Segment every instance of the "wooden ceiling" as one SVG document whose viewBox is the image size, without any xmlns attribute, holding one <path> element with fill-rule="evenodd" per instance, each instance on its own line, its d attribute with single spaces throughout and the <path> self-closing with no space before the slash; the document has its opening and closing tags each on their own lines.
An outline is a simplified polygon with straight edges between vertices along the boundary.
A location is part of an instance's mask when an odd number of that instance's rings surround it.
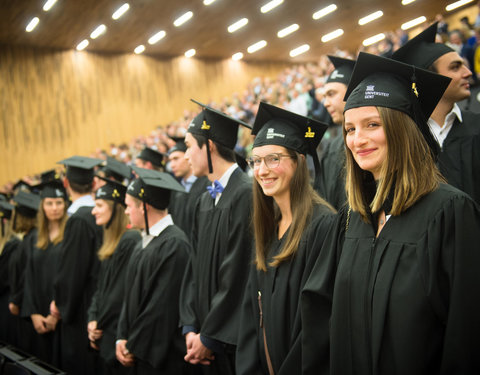
<svg viewBox="0 0 480 375">
<path fill-rule="evenodd" d="M 73 49 L 86 37 L 91 40 L 86 50 L 105 53 L 131 53 L 140 43 L 146 46 L 145 54 L 169 57 L 183 55 L 186 50 L 193 48 L 197 51 L 196 58 L 228 58 L 237 52 L 243 52 L 246 60 L 277 61 L 298 61 L 315 60 L 321 55 L 333 52 L 336 47 L 355 52 L 366 38 L 382 32 L 395 30 L 403 23 L 424 14 L 430 22 L 438 12 L 446 15 L 445 6 L 455 0 L 418 0 L 404 7 L 399 0 L 286 0 L 278 7 L 266 14 L 261 13 L 259 8 L 269 0 L 217 0 L 209 6 L 203 5 L 203 0 L 130 0 L 130 9 L 116 22 L 111 17 L 115 10 L 123 4 L 123 0 L 59 0 L 48 13 L 42 10 L 45 0 L 0 0 L 0 43 L 60 49 Z M 319 20 L 313 20 L 312 14 L 335 1 L 338 7 L 336 11 Z M 378 10 L 383 10 L 384 16 L 364 26 L 358 26 L 358 19 Z M 300 27 L 298 31 L 282 39 L 277 37 L 277 31 L 296 22 Z M 344 35 L 327 43 L 320 42 L 321 36 L 338 28 L 344 29 Z M 249 19 L 248 25 L 232 34 L 227 32 L 227 26 L 244 17 Z M 189 9 L 194 14 L 191 20 L 179 27 L 172 25 L 175 19 Z M 289 57 L 289 50 L 306 43 L 311 46 L 308 52 L 295 58 Z M 265 48 L 253 54 L 247 54 L 247 47 L 263 38 L 268 44 Z M 166 37 L 152 47 L 146 41 L 159 30 L 166 30 Z M 92 41 L 88 36 L 100 24 L 104 24 L 108 27 L 105 34 Z M 40 22 L 33 32 L 27 33 L 24 28 L 34 16 L 39 16 Z"/>
</svg>

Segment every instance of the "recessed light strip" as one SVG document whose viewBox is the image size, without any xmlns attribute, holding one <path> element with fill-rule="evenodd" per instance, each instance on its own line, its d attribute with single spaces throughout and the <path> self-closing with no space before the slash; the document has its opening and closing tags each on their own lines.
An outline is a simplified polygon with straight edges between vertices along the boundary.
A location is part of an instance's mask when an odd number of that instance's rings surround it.
<svg viewBox="0 0 480 375">
<path fill-rule="evenodd" d="M 445 9 L 448 11 L 450 11 L 460 7 L 473 1 L 474 0 L 462 0 L 455 2 L 448 5 L 447 5 Z"/>
<path fill-rule="evenodd" d="M 192 11 L 188 11 L 174 21 L 174 25 L 177 27 L 181 26 L 183 24 L 192 18 L 193 14 L 193 12 Z"/>
<path fill-rule="evenodd" d="M 402 5 L 407 5 L 415 1 L 416 0 L 402 0 Z"/>
<path fill-rule="evenodd" d="M 294 49 L 289 52 L 291 53 L 289 53 L 291 57 L 295 57 L 306 52 L 310 49 L 310 46 L 307 44 L 305 44 L 301 46 Z"/>
<path fill-rule="evenodd" d="M 106 29 L 107 29 L 105 25 L 103 24 L 101 24 L 90 34 L 90 38 L 93 39 L 95 39 L 104 33 L 105 33 Z"/>
<path fill-rule="evenodd" d="M 144 52 L 145 51 L 145 47 L 144 45 L 140 45 L 138 46 L 134 49 L 134 53 L 136 54 L 140 54 Z"/>
<path fill-rule="evenodd" d="M 43 8 L 44 11 L 48 11 L 54 6 L 57 1 L 58 0 L 47 0 L 44 5 Z"/>
<path fill-rule="evenodd" d="M 298 30 L 299 29 L 299 25 L 297 24 L 293 24 L 281 30 L 277 33 L 278 38 L 282 38 Z"/>
<path fill-rule="evenodd" d="M 402 30 L 406 30 L 416 26 L 426 21 L 427 20 L 425 16 L 422 16 L 417 18 L 402 24 L 401 27 Z"/>
<path fill-rule="evenodd" d="M 273 0 L 268 3 L 262 6 L 260 10 L 261 10 L 262 13 L 266 13 L 270 11 L 276 7 L 283 3 L 283 0 Z"/>
<path fill-rule="evenodd" d="M 362 44 L 365 46 L 368 46 L 376 43 L 384 39 L 385 39 L 385 34 L 381 33 L 379 34 L 378 34 L 369 38 L 365 39 Z"/>
<path fill-rule="evenodd" d="M 193 57 L 196 53 L 196 50 L 194 49 L 189 49 L 189 50 L 185 52 L 185 57 L 189 58 Z"/>
<path fill-rule="evenodd" d="M 241 60 L 243 57 L 243 53 L 241 52 L 237 52 L 239 53 L 234 53 L 236 54 L 232 55 L 232 59 L 236 61 Z"/>
<path fill-rule="evenodd" d="M 34 17 L 28 24 L 26 27 L 26 31 L 29 32 L 33 31 L 33 29 L 37 26 L 39 22 L 39 18 L 38 17 Z"/>
<path fill-rule="evenodd" d="M 227 29 L 229 33 L 232 33 L 243 27 L 248 24 L 248 20 L 247 18 L 243 18 L 241 19 L 229 26 L 228 27 Z"/>
<path fill-rule="evenodd" d="M 313 17 L 313 19 L 317 20 L 331 13 L 337 9 L 337 8 L 336 4 L 332 4 L 314 13 L 312 17 Z"/>
<path fill-rule="evenodd" d="M 128 3 L 125 3 L 115 11 L 112 16 L 112 19 L 116 20 L 120 18 L 123 14 L 129 10 L 129 6 L 130 7 Z"/>
<path fill-rule="evenodd" d="M 364 25 L 377 19 L 383 16 L 383 12 L 379 10 L 365 17 L 361 18 L 358 22 L 359 25 Z"/>
<path fill-rule="evenodd" d="M 85 39 L 79 43 L 76 48 L 78 51 L 82 51 L 83 50 L 88 46 L 89 42 L 87 39 Z"/>
<path fill-rule="evenodd" d="M 338 29 L 334 31 L 323 36 L 322 35 L 321 41 L 325 43 L 343 35 L 344 33 L 343 29 Z"/>
<path fill-rule="evenodd" d="M 166 34 L 167 33 L 163 30 L 161 30 L 148 39 L 148 43 L 152 45 L 156 43 L 160 40 L 164 38 Z"/>
<path fill-rule="evenodd" d="M 253 53 L 263 48 L 267 45 L 267 42 L 264 40 L 262 40 L 252 45 L 247 48 L 248 53 Z"/>
</svg>

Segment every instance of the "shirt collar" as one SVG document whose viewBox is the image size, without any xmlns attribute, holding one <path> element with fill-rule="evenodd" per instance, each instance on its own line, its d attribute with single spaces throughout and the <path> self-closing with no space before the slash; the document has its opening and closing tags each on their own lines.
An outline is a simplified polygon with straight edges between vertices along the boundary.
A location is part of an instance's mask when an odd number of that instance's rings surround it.
<svg viewBox="0 0 480 375">
<path fill-rule="evenodd" d="M 95 202 L 91 194 L 87 194 L 87 195 L 82 196 L 73 202 L 72 203 L 67 210 L 67 214 L 70 216 L 74 214 L 80 207 L 85 207 L 83 206 L 89 207 L 93 207 L 95 206 Z"/>
<path fill-rule="evenodd" d="M 450 114 L 455 114 L 461 124 L 463 122 L 462 117 L 461 110 L 457 103 L 455 103 L 452 109 L 448 115 L 446 116 L 452 115 Z"/>
<path fill-rule="evenodd" d="M 169 226 L 174 224 L 172 218 L 170 214 L 167 214 L 166 216 L 157 222 L 152 226 L 149 229 L 149 235 L 147 235 L 145 231 L 142 231 L 143 243 L 143 247 L 145 247 L 153 238 L 158 236 Z"/>
<path fill-rule="evenodd" d="M 235 163 L 230 167 L 229 167 L 218 181 L 219 181 L 224 188 L 226 187 L 228 183 L 230 178 L 234 171 L 238 168 L 238 164 L 236 163 Z"/>
</svg>

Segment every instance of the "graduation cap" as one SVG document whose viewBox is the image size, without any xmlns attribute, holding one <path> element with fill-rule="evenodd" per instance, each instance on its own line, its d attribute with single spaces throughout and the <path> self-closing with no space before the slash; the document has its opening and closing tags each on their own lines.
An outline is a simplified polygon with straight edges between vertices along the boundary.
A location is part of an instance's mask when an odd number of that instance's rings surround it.
<svg viewBox="0 0 480 375">
<path fill-rule="evenodd" d="M 347 59 L 335 56 L 327 55 L 332 64 L 334 65 L 335 69 L 328 77 L 325 83 L 336 82 L 344 84 L 348 86 L 354 67 L 356 62 L 355 60 Z"/>
<path fill-rule="evenodd" d="M 84 185 L 91 183 L 93 181 L 94 173 L 94 167 L 104 162 L 100 159 L 86 157 L 80 156 L 73 156 L 71 157 L 57 162 L 57 164 L 62 164 L 67 167 L 66 176 L 69 181 L 79 184 Z"/>
<path fill-rule="evenodd" d="M 184 141 L 185 138 L 183 137 L 169 137 L 176 142 L 175 145 L 171 147 L 168 151 L 168 155 L 170 155 L 174 152 L 179 151 L 185 153 L 187 149 L 187 147 Z"/>
<path fill-rule="evenodd" d="M 131 168 L 124 163 L 119 161 L 113 157 L 107 156 L 106 164 L 100 169 L 105 173 L 105 177 L 112 178 L 118 182 L 122 182 L 126 179 L 131 179 Z M 102 178 L 99 175 L 98 177 Z"/>
<path fill-rule="evenodd" d="M 163 210 L 167 208 L 169 204 L 171 191 L 175 191 L 186 192 L 182 185 L 175 180 L 170 174 L 153 170 L 148 170 L 134 166 L 133 169 L 138 176 L 139 177 L 131 182 L 128 187 L 126 193 L 142 201 L 144 206 L 144 215 L 147 235 L 149 232 L 149 228 L 147 215 L 146 204 L 150 205 L 157 209 Z"/>
<path fill-rule="evenodd" d="M 13 198 L 14 203 L 15 202 L 17 211 L 24 216 L 28 217 L 33 218 L 35 217 L 39 208 L 41 199 L 39 195 L 23 191 L 19 191 Z"/>
<path fill-rule="evenodd" d="M 22 191 L 26 191 L 30 192 L 32 190 L 32 186 L 27 182 L 22 179 L 20 179 L 12 186 L 13 191 L 18 191 L 16 190 Z"/>
<path fill-rule="evenodd" d="M 233 151 L 237 142 L 238 128 L 239 124 L 251 129 L 250 125 L 240 120 L 230 117 L 223 113 L 197 101 L 193 99 L 190 100 L 202 107 L 202 112 L 193 119 L 187 130 L 189 133 L 206 137 L 207 143 L 207 148 L 206 146 L 209 173 L 213 173 L 210 151 L 208 144 L 209 139 Z"/>
<path fill-rule="evenodd" d="M 67 195 L 64 187 L 63 182 L 60 178 L 60 174 L 53 169 L 42 173 L 41 176 L 41 183 L 33 187 L 36 193 L 38 191 L 41 199 L 48 198 L 62 198 L 67 201 Z"/>
<path fill-rule="evenodd" d="M 1 234 L 3 238 L 5 235 L 5 231 L 3 218 L 8 220 L 11 218 L 14 207 L 14 206 L 10 204 L 5 200 L 0 200 L 0 218 Z"/>
<path fill-rule="evenodd" d="M 96 190 L 95 199 L 111 200 L 115 203 L 118 203 L 125 207 L 125 198 L 127 187 L 121 183 L 110 179 L 99 176 L 96 176 L 107 183 Z M 106 229 L 109 228 L 116 214 L 116 205 L 114 203 L 111 216 L 109 220 L 106 225 Z"/>
<path fill-rule="evenodd" d="M 159 167 L 163 166 L 164 154 L 155 150 L 151 148 L 145 147 L 137 157 L 137 158 L 142 160 L 151 162 L 155 166 Z"/>
<path fill-rule="evenodd" d="M 435 43 L 435 41 L 437 30 L 438 22 L 436 22 L 415 37 L 410 40 L 395 52 L 393 54 L 391 58 L 397 61 L 399 61 L 419 67 L 427 70 L 436 60 L 445 54 L 454 51 L 453 49 L 442 43 Z"/>
<path fill-rule="evenodd" d="M 256 136 L 254 142 L 253 147 L 257 147 L 265 145 L 279 145 L 295 151 L 305 155 L 310 154 L 313 158 L 315 169 L 315 175 L 317 179 L 320 173 L 320 165 L 316 149 L 329 125 L 316 120 L 306 117 L 297 114 L 261 101 L 253 127 L 252 134 Z"/>
<path fill-rule="evenodd" d="M 362 52 L 358 58 L 344 99 L 346 103 L 344 111 L 354 108 L 368 106 L 376 106 L 394 109 L 405 113 L 411 117 L 416 123 L 432 151 L 436 154 L 438 150 L 438 145 L 428 127 L 427 121 L 450 82 L 450 78 L 410 65 L 386 58 Z"/>
</svg>

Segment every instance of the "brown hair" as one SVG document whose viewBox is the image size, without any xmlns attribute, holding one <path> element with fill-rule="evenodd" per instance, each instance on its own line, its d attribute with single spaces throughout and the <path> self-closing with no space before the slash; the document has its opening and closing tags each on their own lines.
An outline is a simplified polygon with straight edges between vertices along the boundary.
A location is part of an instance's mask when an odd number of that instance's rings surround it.
<svg viewBox="0 0 480 375">
<path fill-rule="evenodd" d="M 24 234 L 28 233 L 32 229 L 36 227 L 36 217 L 29 217 L 25 216 L 20 213 L 15 208 L 14 215 L 12 218 L 13 222 L 13 231 L 17 233 Z"/>
<path fill-rule="evenodd" d="M 1 217 L 0 220 L 5 220 L 4 225 L 4 231 L 5 231 L 3 236 L 1 236 L 1 231 L 0 234 L 0 255 L 1 255 L 7 242 L 9 241 L 16 236 L 15 232 L 13 230 L 13 221 L 9 219 L 8 220 Z"/>
<path fill-rule="evenodd" d="M 317 194 L 310 184 L 310 178 L 305 157 L 294 151 L 287 149 L 288 153 L 296 164 L 296 168 L 293 176 L 290 182 L 290 200 L 292 215 L 292 220 L 285 243 L 280 253 L 273 257 L 273 261 L 269 265 L 273 267 L 277 267 L 283 262 L 289 260 L 296 252 L 303 233 L 308 225 L 312 215 L 314 205 L 322 204 L 328 207 L 334 212 L 334 209 Z M 271 240 L 280 219 L 280 211 L 273 198 L 264 194 L 262 188 L 255 179 L 253 185 L 253 213 L 252 222 L 255 239 L 255 262 L 258 270 L 267 271 L 266 258 Z"/>
<path fill-rule="evenodd" d="M 59 224 L 59 232 L 57 236 L 51 241 L 50 241 L 48 222 L 43 206 L 45 197 L 41 202 L 37 215 L 37 226 L 38 230 L 37 239 L 37 248 L 44 250 L 48 247 L 49 243 L 51 242 L 55 245 L 63 240 L 66 223 L 68 219 L 67 210 L 68 207 L 66 201 L 64 207 L 64 212 Z"/>
<path fill-rule="evenodd" d="M 381 168 L 382 179 L 378 183 L 376 193 L 371 203 L 367 202 L 365 187 L 364 183 L 370 173 L 361 169 L 355 161 L 351 151 L 346 147 L 346 191 L 349 204 L 353 211 L 357 211 L 365 221 L 369 223 L 368 212 L 378 212 L 387 198 L 393 186 L 395 187 L 391 214 L 395 216 L 399 215 L 417 202 L 420 198 L 436 189 L 440 182 L 444 181 L 434 162 L 430 149 L 414 121 L 406 114 L 397 110 L 381 107 L 377 107 L 384 129 L 388 147 L 387 155 Z M 343 126 L 344 140 L 347 134 Z"/>
<path fill-rule="evenodd" d="M 114 202 L 110 200 L 105 200 L 113 214 L 113 208 L 116 204 L 115 211 L 115 215 L 109 227 L 109 228 L 104 227 L 103 243 L 101 247 L 98 252 L 98 258 L 102 261 L 112 256 L 121 238 L 127 229 L 128 222 L 128 218 L 125 212 L 124 206 L 119 203 Z"/>
</svg>

